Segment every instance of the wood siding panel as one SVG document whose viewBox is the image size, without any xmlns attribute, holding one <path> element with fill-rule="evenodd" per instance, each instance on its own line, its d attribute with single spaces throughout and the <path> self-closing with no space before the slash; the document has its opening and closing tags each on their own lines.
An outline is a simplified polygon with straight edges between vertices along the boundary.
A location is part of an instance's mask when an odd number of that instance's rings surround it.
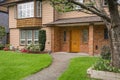
<svg viewBox="0 0 120 80">
<path fill-rule="evenodd" d="M 42 26 L 42 19 L 40 18 L 28 18 L 24 19 L 18 19 L 17 22 L 17 26 L 18 28 L 25 27 L 35 27 Z"/>
</svg>

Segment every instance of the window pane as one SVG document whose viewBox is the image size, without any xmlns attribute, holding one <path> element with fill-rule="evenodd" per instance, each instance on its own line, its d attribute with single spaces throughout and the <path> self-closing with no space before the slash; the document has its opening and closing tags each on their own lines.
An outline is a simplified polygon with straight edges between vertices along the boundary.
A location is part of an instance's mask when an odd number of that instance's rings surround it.
<svg viewBox="0 0 120 80">
<path fill-rule="evenodd" d="M 85 29 L 83 31 L 83 42 L 86 43 L 88 42 L 88 31 L 89 30 Z"/>
<path fill-rule="evenodd" d="M 20 44 L 25 45 L 25 40 L 26 34 L 25 30 L 21 30 L 20 39 Z"/>
<path fill-rule="evenodd" d="M 27 43 L 28 45 L 32 43 L 32 30 L 27 30 Z"/>
<path fill-rule="evenodd" d="M 38 40 L 39 32 L 38 30 L 34 30 L 34 44 L 38 44 Z"/>
</svg>

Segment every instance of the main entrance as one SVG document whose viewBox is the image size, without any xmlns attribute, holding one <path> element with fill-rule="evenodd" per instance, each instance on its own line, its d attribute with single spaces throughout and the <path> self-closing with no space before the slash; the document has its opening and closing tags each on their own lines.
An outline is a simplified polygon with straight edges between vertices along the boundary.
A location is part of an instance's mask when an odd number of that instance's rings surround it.
<svg viewBox="0 0 120 80">
<path fill-rule="evenodd" d="M 70 42 L 71 44 L 70 49 L 71 47 L 71 52 L 80 52 L 80 30 L 74 29 L 71 31 L 71 41 Z"/>
</svg>

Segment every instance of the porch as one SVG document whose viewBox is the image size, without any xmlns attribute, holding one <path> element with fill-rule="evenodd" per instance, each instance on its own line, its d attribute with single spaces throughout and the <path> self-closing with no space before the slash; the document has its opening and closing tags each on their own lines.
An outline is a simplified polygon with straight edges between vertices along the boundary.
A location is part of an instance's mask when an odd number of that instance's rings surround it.
<svg viewBox="0 0 120 80">
<path fill-rule="evenodd" d="M 52 51 L 55 52 L 71 52 L 80 53 L 78 52 L 83 53 L 89 53 L 89 55 L 92 55 L 99 54 L 101 50 L 102 46 L 107 45 L 109 45 L 108 36 L 106 27 L 102 21 L 101 22 L 99 18 L 97 19 L 93 19 L 97 17 L 91 17 L 93 18 L 89 17 L 91 18 L 82 18 L 84 19 L 79 18 L 79 20 L 77 17 L 77 20 L 75 19 L 59 20 L 55 22 L 54 22 L 47 26 L 50 26 L 52 31 L 50 32 L 52 32 L 51 37 L 52 35 Z"/>
</svg>

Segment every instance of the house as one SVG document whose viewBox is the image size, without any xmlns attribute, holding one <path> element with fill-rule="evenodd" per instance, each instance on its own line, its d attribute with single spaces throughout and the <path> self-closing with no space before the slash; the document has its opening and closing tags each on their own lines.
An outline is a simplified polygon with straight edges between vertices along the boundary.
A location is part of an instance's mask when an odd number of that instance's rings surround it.
<svg viewBox="0 0 120 80">
<path fill-rule="evenodd" d="M 4 44 L 4 45 L 9 43 L 9 33 L 8 20 L 8 15 L 7 8 L 5 7 L 0 6 L 0 26 L 6 27 L 5 28 L 6 32 L 6 36 L 2 39 L 1 43 Z"/>
<path fill-rule="evenodd" d="M 97 54 L 99 53 L 101 48 L 103 45 L 107 45 L 109 44 L 106 26 L 105 25 L 101 19 L 101 18 L 95 15 L 83 13 L 84 12 L 74 11 L 63 13 L 58 12 L 50 5 L 50 1 L 48 0 L 43 0 L 41 3 L 41 0 L 7 0 L 3 1 L 3 0 L 2 1 L 0 4 L 1 5 L 7 7 L 8 7 L 9 13 L 9 18 L 10 38 L 10 44 L 11 44 L 15 47 L 23 48 L 24 47 L 32 43 L 37 44 L 38 42 L 38 30 L 42 28 L 42 29 L 46 30 L 47 35 L 46 48 L 44 49 L 48 50 L 52 50 L 54 52 L 61 52 L 59 51 L 66 52 L 80 52 L 89 53 L 90 55 Z M 103 5 L 107 5 L 106 4 L 103 0 Z M 84 0 L 79 0 L 82 1 Z"/>
</svg>

